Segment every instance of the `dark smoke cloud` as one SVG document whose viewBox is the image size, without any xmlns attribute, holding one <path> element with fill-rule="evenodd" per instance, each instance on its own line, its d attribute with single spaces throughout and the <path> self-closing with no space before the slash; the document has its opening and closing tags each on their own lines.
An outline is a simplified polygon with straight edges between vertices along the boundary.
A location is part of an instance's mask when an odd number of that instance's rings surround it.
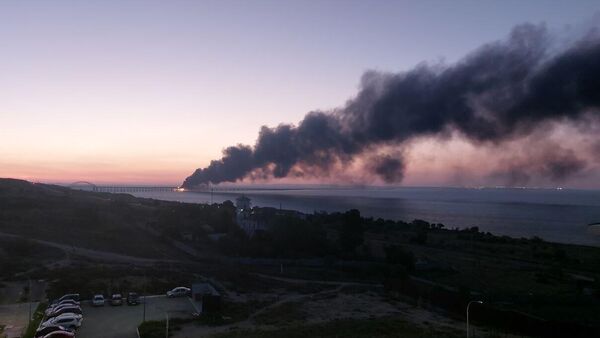
<svg viewBox="0 0 600 338">
<path fill-rule="evenodd" d="M 381 178 L 385 183 L 392 183 L 402 181 L 405 165 L 405 163 L 401 157 L 393 157 L 389 155 L 384 155 L 371 158 L 371 163 L 367 168 L 369 169 Z"/>
<path fill-rule="evenodd" d="M 509 186 L 524 186 L 533 182 L 538 182 L 541 177 L 549 180 L 554 183 L 564 183 L 570 176 L 582 173 L 587 166 L 587 162 L 578 157 L 572 149 L 564 148 L 557 144 L 550 143 L 543 145 L 532 143 L 525 144 L 530 148 L 525 155 L 515 156 L 501 161 L 499 170 L 490 175 L 493 181 L 499 181 L 501 184 Z"/>
<path fill-rule="evenodd" d="M 559 52 L 551 48 L 551 39 L 543 26 L 524 25 L 514 28 L 507 40 L 485 45 L 452 66 L 422 64 L 409 71 L 397 74 L 368 72 L 363 75 L 359 93 L 343 107 L 329 112 L 310 112 L 298 125 L 282 124 L 274 128 L 262 127 L 254 147 L 240 145 L 225 149 L 220 160 L 212 161 L 208 167 L 197 170 L 183 182 L 184 187 L 238 180 L 259 171 L 274 177 L 301 176 L 302 167 L 308 172 L 325 173 L 340 164 L 348 164 L 358 158 L 370 157 L 369 152 L 377 147 L 405 145 L 414 138 L 449 135 L 454 130 L 473 143 L 481 145 L 497 145 L 523 137 L 548 121 L 575 122 L 585 115 L 597 122 L 600 103 L 600 39 L 597 34 L 591 34 Z M 379 158 L 364 168 L 387 182 L 398 182 L 402 179 L 406 162 L 401 156 Z M 574 154 L 553 158 L 542 157 L 537 160 L 546 161 L 547 169 L 538 172 L 551 178 L 566 178 L 578 165 Z"/>
<path fill-rule="evenodd" d="M 594 155 L 595 159 L 595 160 L 600 162 L 600 140 L 599 140 L 593 144 L 592 147 L 592 154 Z"/>
</svg>

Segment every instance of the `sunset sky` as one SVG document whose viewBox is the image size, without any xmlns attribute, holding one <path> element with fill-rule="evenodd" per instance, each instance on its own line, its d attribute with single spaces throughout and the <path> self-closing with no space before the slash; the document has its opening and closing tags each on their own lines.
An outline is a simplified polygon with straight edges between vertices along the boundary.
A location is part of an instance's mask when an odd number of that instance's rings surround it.
<svg viewBox="0 0 600 338">
<path fill-rule="evenodd" d="M 600 8 L 598 1 L 556 2 L 552 1 L 151 1 L 1 1 L 0 7 L 0 176 L 47 182 L 67 182 L 178 184 L 194 170 L 220 157 L 222 148 L 240 143 L 253 145 L 261 126 L 298 122 L 308 111 L 331 109 L 342 105 L 356 93 L 361 75 L 367 70 L 398 72 L 409 69 L 423 61 L 452 63 L 484 43 L 504 38 L 513 26 L 524 22 L 545 23 L 550 31 L 567 35 L 598 21 Z M 409 155 L 412 160 L 403 183 L 407 185 L 437 185 L 477 183 L 494 169 L 482 162 L 487 154 L 460 140 L 442 144 L 427 139 L 412 148 Z M 585 177 L 575 178 L 571 186 L 585 187 L 598 178 L 597 172 L 588 172 Z"/>
</svg>

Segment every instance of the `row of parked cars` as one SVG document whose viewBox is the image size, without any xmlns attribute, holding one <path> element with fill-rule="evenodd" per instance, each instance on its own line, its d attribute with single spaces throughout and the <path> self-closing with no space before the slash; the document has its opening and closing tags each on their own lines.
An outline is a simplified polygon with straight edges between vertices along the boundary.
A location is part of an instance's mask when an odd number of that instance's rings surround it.
<svg viewBox="0 0 600 338">
<path fill-rule="evenodd" d="M 63 338 L 74 337 L 77 329 L 81 326 L 83 319 L 83 313 L 80 304 L 80 294 L 67 294 L 52 302 L 45 311 L 43 321 L 38 328 L 35 335 L 36 338 Z M 109 300 L 105 300 L 104 295 L 98 294 L 93 297 L 91 304 L 94 306 L 102 306 L 107 302 L 114 306 L 123 305 L 123 298 L 121 294 L 113 294 Z M 128 292 L 126 299 L 127 305 L 136 305 L 140 303 L 140 299 L 138 294 L 134 292 Z"/>
<path fill-rule="evenodd" d="M 65 338 L 74 337 L 77 329 L 81 326 L 83 319 L 83 313 L 80 304 L 80 294 L 67 294 L 52 302 L 45 311 L 44 315 L 44 319 L 36 331 L 35 338 Z M 103 306 L 107 303 L 113 306 L 118 306 L 122 305 L 124 301 L 129 305 L 136 305 L 140 304 L 140 298 L 138 294 L 130 291 L 125 299 L 120 293 L 113 294 L 108 300 L 101 294 L 95 294 L 90 303 L 94 306 Z M 166 292 L 166 296 L 170 298 L 175 297 L 182 297 L 190 295 L 192 289 L 185 287 L 177 287 Z"/>
<path fill-rule="evenodd" d="M 83 313 L 80 304 L 80 294 L 67 294 L 51 303 L 44 313 L 44 319 L 38 328 L 35 334 L 35 338 L 66 338 L 75 336 L 75 331 L 80 327 L 83 320 Z"/>
<path fill-rule="evenodd" d="M 108 301 L 110 305 L 119 306 L 123 304 L 123 296 L 119 293 L 111 295 L 110 299 L 106 299 L 103 294 L 96 294 L 92 299 L 92 306 L 104 306 Z M 126 301 L 128 305 L 138 305 L 140 302 L 140 298 L 138 294 L 134 292 L 129 292 L 126 297 Z"/>
</svg>

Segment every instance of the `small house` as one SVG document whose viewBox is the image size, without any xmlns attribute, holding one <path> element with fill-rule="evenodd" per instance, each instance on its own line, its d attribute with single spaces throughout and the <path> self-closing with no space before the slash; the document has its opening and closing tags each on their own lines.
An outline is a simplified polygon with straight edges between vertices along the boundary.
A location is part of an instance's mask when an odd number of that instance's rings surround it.
<svg viewBox="0 0 600 338">
<path fill-rule="evenodd" d="M 209 283 L 204 282 L 202 283 L 196 283 L 192 285 L 192 298 L 195 302 L 200 304 L 200 313 L 216 313 L 220 312 L 221 308 L 221 296 L 219 292 Z"/>
</svg>

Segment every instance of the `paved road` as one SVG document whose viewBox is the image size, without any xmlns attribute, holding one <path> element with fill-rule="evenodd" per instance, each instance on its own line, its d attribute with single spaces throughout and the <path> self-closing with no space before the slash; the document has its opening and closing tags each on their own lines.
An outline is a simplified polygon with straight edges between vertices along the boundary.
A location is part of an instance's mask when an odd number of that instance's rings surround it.
<svg viewBox="0 0 600 338">
<path fill-rule="evenodd" d="M 45 299 L 46 282 L 42 280 L 22 280 L 24 281 L 8 282 L 1 282 L 5 285 L 0 288 L 0 305 L 10 305 L 18 303 L 22 300 L 35 301 L 37 302 Z M 31 285 L 31 292 L 27 294 L 25 288 Z"/>
<path fill-rule="evenodd" d="M 89 303 L 83 303 L 82 307 L 84 318 L 82 325 L 77 334 L 77 338 L 136 338 L 136 328 L 143 320 L 143 314 L 144 308 L 143 304 L 132 306 L 125 305 L 117 306 L 92 307 Z M 168 298 L 162 295 L 160 296 L 151 296 L 147 297 L 146 310 L 146 320 L 165 320 L 167 311 L 170 318 L 190 318 L 195 311 L 188 298 Z"/>
<path fill-rule="evenodd" d="M 21 304 L 4 305 L 0 306 L 0 324 L 6 325 L 4 334 L 6 334 L 7 338 L 17 337 L 21 337 L 22 332 L 26 329 L 28 322 L 30 303 L 19 303 Z M 38 305 L 37 301 L 36 303 L 31 303 L 31 311 L 34 312 Z"/>
</svg>

